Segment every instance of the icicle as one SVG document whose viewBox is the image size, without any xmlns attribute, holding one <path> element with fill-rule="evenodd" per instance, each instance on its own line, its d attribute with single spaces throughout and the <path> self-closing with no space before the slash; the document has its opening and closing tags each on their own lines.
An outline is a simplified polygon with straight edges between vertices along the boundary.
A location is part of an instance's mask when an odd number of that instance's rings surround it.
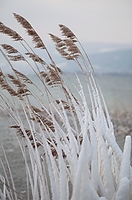
<svg viewBox="0 0 132 200">
<path fill-rule="evenodd" d="M 124 149 L 122 156 L 122 160 L 121 165 L 119 178 L 120 180 L 125 177 L 128 177 L 126 178 L 130 179 L 130 165 L 131 151 L 131 136 L 126 136 L 125 140 Z"/>
<path fill-rule="evenodd" d="M 129 181 L 127 177 L 123 177 L 125 178 L 122 178 L 119 185 L 119 190 L 118 188 L 117 194 L 115 200 L 130 200 L 130 179 Z"/>
<path fill-rule="evenodd" d="M 122 199 L 129 200 L 130 198 L 130 192 L 132 188 L 131 189 L 130 173 L 131 168 L 130 167 L 131 148 L 131 138 L 130 136 L 126 136 L 124 147 L 124 150 L 122 156 L 122 160 L 120 169 L 119 180 L 119 184 L 116 197 L 116 200 L 120 200 Z"/>
</svg>

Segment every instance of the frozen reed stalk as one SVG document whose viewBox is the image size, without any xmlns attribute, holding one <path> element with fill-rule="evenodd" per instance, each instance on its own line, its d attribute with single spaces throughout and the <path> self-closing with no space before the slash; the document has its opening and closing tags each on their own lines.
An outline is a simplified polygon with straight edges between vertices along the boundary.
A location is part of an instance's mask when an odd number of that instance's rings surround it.
<svg viewBox="0 0 132 200">
<path fill-rule="evenodd" d="M 76 74 L 76 87 L 71 81 L 70 83 L 76 91 L 76 94 L 68 85 L 66 79 L 67 76 L 55 63 L 42 40 L 27 20 L 18 14 L 13 15 L 26 31 L 36 45 L 35 48 L 39 48 L 50 57 L 50 62 L 48 63 L 38 56 L 33 48 L 28 46 L 28 44 L 21 36 L 11 29 L 0 23 L 0 32 L 9 35 L 13 39 L 19 41 L 25 41 L 29 49 L 24 55 L 10 45 L 2 44 L 2 54 L 12 69 L 12 73 L 7 76 L 0 70 L 1 97 L 5 104 L 4 109 L 13 120 L 14 124 L 10 124 L 10 128 L 15 129 L 19 139 L 20 148 L 24 159 L 27 177 L 27 187 L 25 199 L 58 200 L 77 200 L 75 199 L 84 200 L 119 200 L 124 199 L 128 200 L 132 198 L 132 169 L 130 165 L 131 145 L 131 137 L 127 135 L 126 139 L 123 152 L 122 152 L 115 139 L 113 127 L 102 93 L 95 77 L 91 63 L 84 49 L 75 34 L 66 26 L 60 24 L 60 30 L 62 34 L 61 38 L 52 34 L 49 35 L 55 43 L 56 48 L 62 57 L 68 60 L 73 60 L 81 70 L 84 78 L 87 90 L 85 91 L 79 78 Z M 0 176 L 0 180 L 2 183 L 2 188 L 0 191 L 0 196 L 2 200 L 8 199 L 11 200 L 21 199 L 20 194 L 14 189 L 14 185 L 9 180 L 4 165 L 2 165 L 4 174 Z M 39 81 L 39 86 L 32 80 L 14 67 L 13 62 L 25 60 L 25 64 L 32 69 Z M 15 105 L 16 99 L 19 103 L 19 110 L 21 110 L 21 116 Z M 6 90 L 12 98 L 5 97 L 3 90 Z M 87 102 L 86 95 L 86 91 L 89 95 L 90 103 Z M 26 54 L 29 60 L 27 62 L 25 56 Z M 7 159 L 6 160 L 9 170 L 10 168 Z M 30 161 L 31 162 L 27 162 L 27 155 Z M 43 95 L 40 97 L 40 90 Z M 5 153 L 3 148 L 4 155 L 6 159 Z M 44 69 L 41 70 L 40 65 Z M 33 59 L 33 64 L 30 63 Z"/>
</svg>

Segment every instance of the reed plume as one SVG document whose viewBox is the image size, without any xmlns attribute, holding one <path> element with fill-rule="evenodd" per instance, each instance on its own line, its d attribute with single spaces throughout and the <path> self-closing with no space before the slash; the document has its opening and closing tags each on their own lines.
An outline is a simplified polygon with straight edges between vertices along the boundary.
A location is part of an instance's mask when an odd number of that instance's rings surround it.
<svg viewBox="0 0 132 200">
<path fill-rule="evenodd" d="M 18 53 L 18 50 L 11 46 L 12 45 L 5 44 L 1 44 L 1 46 L 5 49 L 8 54 Z"/>
<path fill-rule="evenodd" d="M 14 16 L 19 23 L 24 27 L 22 28 L 25 28 L 29 36 L 31 36 L 33 41 L 36 45 L 35 48 L 38 48 L 45 49 L 45 46 L 43 42 L 37 33 L 26 19 L 19 15 L 15 13 L 14 12 Z"/>
<path fill-rule="evenodd" d="M 60 26 L 59 24 L 60 30 L 62 34 L 62 35 L 70 39 L 74 42 L 76 42 L 76 37 L 74 33 L 67 27 L 64 25 L 60 24 Z"/>
<path fill-rule="evenodd" d="M 46 64 L 43 59 L 38 56 L 38 55 L 31 53 L 27 52 L 29 53 L 24 53 L 27 55 L 35 62 L 37 62 L 41 64 L 45 64 L 44 65 Z"/>
<path fill-rule="evenodd" d="M 23 81 L 30 84 L 34 84 L 33 83 L 27 76 L 13 68 L 12 70 L 13 70 L 16 75 L 20 78 L 22 78 Z"/>
<path fill-rule="evenodd" d="M 59 53 L 60 53 L 62 57 L 66 58 L 68 60 L 73 60 L 79 57 L 81 52 L 80 51 L 76 45 L 75 46 L 74 40 L 70 39 L 72 38 L 68 39 L 63 39 L 63 40 L 56 36 L 52 34 L 49 34 L 51 38 L 55 43 L 56 48 Z"/>
<path fill-rule="evenodd" d="M 0 23 L 0 32 L 9 36 L 14 40 L 17 41 L 22 41 L 23 39 L 22 38 L 17 32 L 6 26 L 1 22 Z"/>
</svg>

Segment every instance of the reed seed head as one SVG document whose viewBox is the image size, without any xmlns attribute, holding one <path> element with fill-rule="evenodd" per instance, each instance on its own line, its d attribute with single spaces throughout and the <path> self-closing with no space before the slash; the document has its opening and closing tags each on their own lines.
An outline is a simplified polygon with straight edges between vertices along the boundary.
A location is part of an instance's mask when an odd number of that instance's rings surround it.
<svg viewBox="0 0 132 200">
<path fill-rule="evenodd" d="M 46 65 L 44 64 L 46 64 L 42 58 L 41 58 L 37 55 L 33 53 L 28 53 L 30 52 L 24 54 L 28 55 L 34 62 L 38 62 L 38 63 Z"/>
<path fill-rule="evenodd" d="M 36 45 L 35 48 L 37 48 L 46 49 L 46 48 L 43 42 L 40 37 L 28 21 L 23 17 L 15 13 L 13 13 L 15 18 L 16 18 L 16 19 L 20 24 L 20 26 L 21 24 L 23 28 L 25 28 L 29 36 L 31 36 L 33 41 Z"/>
<path fill-rule="evenodd" d="M 12 61 L 25 61 L 25 59 L 22 55 L 18 54 L 20 55 L 11 56 L 13 55 L 8 55 L 8 58 Z"/>
<path fill-rule="evenodd" d="M 60 24 L 59 26 L 60 28 L 61 33 L 62 31 L 62 35 L 68 38 L 69 38 L 75 42 L 76 42 L 76 37 L 74 33 L 67 27 L 64 25 Z"/>
<path fill-rule="evenodd" d="M 1 44 L 1 45 L 4 49 L 4 51 L 5 49 L 8 54 L 18 53 L 18 50 L 11 46 L 12 45 L 5 44 Z"/>
<path fill-rule="evenodd" d="M 15 41 L 22 41 L 23 39 L 17 32 L 6 26 L 2 23 L 0 23 L 0 32 L 9 36 Z"/>
</svg>

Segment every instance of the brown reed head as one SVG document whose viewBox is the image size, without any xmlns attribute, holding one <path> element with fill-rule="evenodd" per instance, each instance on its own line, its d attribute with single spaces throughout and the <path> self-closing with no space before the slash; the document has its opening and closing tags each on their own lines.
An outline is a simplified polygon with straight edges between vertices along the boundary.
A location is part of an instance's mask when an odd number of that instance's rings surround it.
<svg viewBox="0 0 132 200">
<path fill-rule="evenodd" d="M 49 34 L 51 38 L 55 43 L 56 48 L 57 50 L 61 55 L 63 57 L 68 60 L 73 60 L 78 58 L 78 56 L 79 58 L 81 54 L 79 49 L 75 43 L 75 39 L 72 39 L 76 37 L 74 36 L 73 38 L 73 34 L 71 34 L 71 38 L 67 33 L 67 36 L 65 35 L 67 37 L 66 39 L 62 39 L 50 33 L 51 34 Z M 70 33 L 70 31 L 67 27 L 67 30 L 66 27 L 62 25 L 62 27 L 65 29 L 63 30 L 65 33 L 66 29 L 68 32 L 68 29 Z"/>
<path fill-rule="evenodd" d="M 37 62 L 44 65 L 46 64 L 42 58 L 41 58 L 37 55 L 33 53 L 29 52 L 24 54 L 28 55 L 34 62 Z"/>
<path fill-rule="evenodd" d="M 21 26 L 27 30 L 25 31 L 29 34 L 28 35 L 32 37 L 32 40 L 35 44 L 35 48 L 38 48 L 45 49 L 45 46 L 43 42 L 40 37 L 31 25 L 25 18 L 15 13 L 13 13 L 15 18 L 16 18 L 16 20 L 21 24 L 19 25 L 23 25 Z"/>
<path fill-rule="evenodd" d="M 66 26 L 61 24 L 59 25 L 60 29 L 60 30 L 63 36 L 64 36 L 71 39 L 74 43 L 75 42 L 77 41 L 76 38 L 75 34 Z"/>
<path fill-rule="evenodd" d="M 9 54 L 18 53 L 18 50 L 16 49 L 12 46 L 8 44 L 1 44 L 1 45 L 5 51 Z"/>
<path fill-rule="evenodd" d="M 14 40 L 17 41 L 22 41 L 23 39 L 17 32 L 6 26 L 1 22 L 0 23 L 0 32 L 9 36 Z"/>
</svg>

